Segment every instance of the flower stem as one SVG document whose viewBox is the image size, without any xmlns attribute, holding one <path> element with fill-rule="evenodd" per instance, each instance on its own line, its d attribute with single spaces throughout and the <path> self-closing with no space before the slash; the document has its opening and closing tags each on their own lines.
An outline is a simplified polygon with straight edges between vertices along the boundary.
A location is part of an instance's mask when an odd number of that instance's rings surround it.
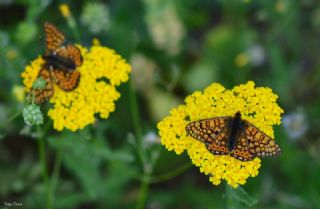
<svg viewBox="0 0 320 209">
<path fill-rule="evenodd" d="M 146 158 L 145 160 L 145 157 L 144 150 L 142 147 L 142 132 L 141 123 L 139 115 L 139 111 L 137 101 L 136 93 L 134 88 L 132 78 L 130 81 L 130 102 L 132 117 L 133 126 L 135 133 L 136 137 L 134 138 L 136 139 L 137 151 L 142 164 L 144 166 Z"/>
<path fill-rule="evenodd" d="M 143 209 L 145 204 L 149 188 L 149 183 L 150 175 L 149 173 L 145 173 L 147 174 L 145 175 L 141 185 L 140 187 L 139 194 L 139 198 L 135 208 L 138 209 Z"/>
<path fill-rule="evenodd" d="M 22 114 L 20 113 L 22 112 L 18 112 L 16 113 L 9 118 L 8 121 L 9 122 L 10 122 L 15 119 Z"/>
<path fill-rule="evenodd" d="M 131 107 L 133 123 L 135 131 L 137 136 L 136 136 L 139 143 L 139 144 L 141 143 L 142 133 L 142 129 L 140 125 L 141 124 L 140 120 L 138 107 L 136 94 L 135 90 L 133 86 L 133 82 L 131 78 L 130 83 L 130 97 Z"/>
<path fill-rule="evenodd" d="M 175 177 L 179 175 L 184 172 L 191 167 L 192 167 L 193 164 L 189 163 L 186 163 L 175 169 L 166 173 L 156 176 L 150 178 L 150 183 L 157 183 L 161 182 L 166 181 Z"/>
<path fill-rule="evenodd" d="M 45 150 L 44 132 L 41 131 L 40 126 L 37 126 L 37 131 L 39 135 L 38 144 L 38 148 L 40 161 L 42 169 L 42 177 L 44 182 L 46 186 L 46 209 L 52 209 L 51 191 L 50 184 L 48 177 L 46 161 Z"/>
<path fill-rule="evenodd" d="M 67 19 L 67 23 L 73 34 L 73 35 L 77 42 L 78 43 L 80 44 L 81 42 L 80 34 L 77 28 L 76 22 L 73 16 L 69 16 Z"/>
<path fill-rule="evenodd" d="M 139 116 L 139 112 L 137 98 L 135 90 L 133 85 L 133 81 L 131 79 L 130 81 L 130 104 L 132 116 L 132 120 L 135 133 L 136 137 L 135 136 L 136 142 L 136 148 L 142 165 L 143 175 L 144 177 L 142 182 L 141 183 L 139 191 L 139 196 L 136 205 L 135 209 L 143 209 L 145 205 L 149 188 L 150 176 L 152 171 L 152 167 L 148 166 L 146 153 L 142 145 L 142 134 L 141 121 Z"/>
<path fill-rule="evenodd" d="M 58 182 L 60 171 L 62 159 L 62 154 L 60 150 L 58 150 L 56 154 L 55 165 L 54 163 L 53 173 L 51 179 L 51 200 L 53 201 L 55 198 L 55 192 L 56 186 Z"/>
<path fill-rule="evenodd" d="M 235 207 L 234 208 L 234 204 L 235 206 L 234 201 L 232 197 L 232 190 L 233 188 L 226 183 L 225 182 L 226 188 L 226 192 L 225 190 L 226 198 L 226 203 L 227 207 L 225 208 L 230 209 L 234 209 Z"/>
</svg>

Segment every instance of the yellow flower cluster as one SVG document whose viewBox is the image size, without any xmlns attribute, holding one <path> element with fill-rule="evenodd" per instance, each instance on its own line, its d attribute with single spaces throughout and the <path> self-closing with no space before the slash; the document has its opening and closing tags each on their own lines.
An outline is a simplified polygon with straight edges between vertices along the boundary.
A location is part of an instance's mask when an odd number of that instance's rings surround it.
<svg viewBox="0 0 320 209">
<path fill-rule="evenodd" d="M 232 116 L 238 111 L 240 111 L 244 119 L 252 123 L 269 136 L 274 137 L 272 125 L 276 124 L 280 124 L 281 117 L 280 116 L 283 111 L 276 103 L 277 97 L 270 88 L 259 87 L 255 88 L 254 82 L 250 81 L 246 84 L 237 86 L 231 90 L 227 90 L 219 84 L 213 83 L 202 92 L 198 91 L 189 96 L 185 100 L 186 104 L 178 106 L 171 111 L 171 115 L 165 118 L 157 124 L 162 143 L 168 150 L 172 150 L 179 154 L 186 151 L 190 157 L 192 163 L 199 167 L 200 171 L 210 176 L 210 181 L 216 185 L 220 184 L 221 180 L 225 179 L 229 185 L 235 188 L 240 184 L 244 184 L 247 178 L 256 176 L 261 162 L 259 158 L 246 162 L 240 161 L 228 155 L 214 155 L 206 149 L 205 145 L 199 141 L 187 135 L 185 129 L 186 125 L 192 121 L 222 116 Z"/>
<path fill-rule="evenodd" d="M 66 4 L 60 4 L 59 7 L 59 9 L 62 15 L 66 18 L 70 17 L 71 15 L 71 13 L 68 5 Z"/>
<path fill-rule="evenodd" d="M 15 85 L 14 87 L 13 85 L 12 92 L 13 95 L 17 101 L 22 103 L 23 101 L 24 103 L 25 95 L 24 87 L 23 86 L 19 86 Z"/>
<path fill-rule="evenodd" d="M 115 110 L 115 101 L 120 98 L 120 94 L 115 87 L 129 80 L 128 74 L 131 72 L 131 68 L 121 56 L 115 53 L 115 51 L 106 47 L 95 45 L 90 48 L 90 50 L 80 46 L 83 62 L 81 66 L 77 68 L 81 75 L 79 84 L 77 88 L 70 92 L 66 92 L 60 89 L 58 86 L 54 85 L 54 94 L 50 101 L 54 106 L 48 111 L 48 116 L 54 121 L 53 125 L 55 129 L 60 131 L 66 128 L 73 131 L 84 128 L 87 125 L 93 123 L 95 119 L 94 114 L 99 113 L 101 118 L 108 119 L 109 114 Z M 40 57 L 29 64 L 22 74 L 23 82 L 28 92 L 31 88 L 34 81 L 37 77 L 44 60 Z"/>
</svg>

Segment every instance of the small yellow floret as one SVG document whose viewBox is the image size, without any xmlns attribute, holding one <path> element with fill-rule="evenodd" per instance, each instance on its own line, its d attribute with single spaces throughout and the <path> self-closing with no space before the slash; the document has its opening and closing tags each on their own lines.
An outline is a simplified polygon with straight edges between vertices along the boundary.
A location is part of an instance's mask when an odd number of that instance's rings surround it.
<svg viewBox="0 0 320 209">
<path fill-rule="evenodd" d="M 62 15 L 66 18 L 70 17 L 71 13 L 70 12 L 69 6 L 66 4 L 60 4 L 59 9 Z"/>
<path fill-rule="evenodd" d="M 6 53 L 7 58 L 11 60 L 15 60 L 13 59 L 17 58 L 18 54 L 16 50 L 12 49 L 9 49 Z"/>
<path fill-rule="evenodd" d="M 101 46 L 100 40 L 96 38 L 94 38 L 93 41 L 92 41 L 94 46 Z"/>
<path fill-rule="evenodd" d="M 13 85 L 12 93 L 17 101 L 22 102 L 24 101 L 25 97 L 25 91 L 23 86 L 19 86 L 15 85 L 14 87 Z"/>
<path fill-rule="evenodd" d="M 243 67 L 249 63 L 249 59 L 248 55 L 244 53 L 241 53 L 237 55 L 235 59 L 235 62 L 238 67 Z"/>
</svg>

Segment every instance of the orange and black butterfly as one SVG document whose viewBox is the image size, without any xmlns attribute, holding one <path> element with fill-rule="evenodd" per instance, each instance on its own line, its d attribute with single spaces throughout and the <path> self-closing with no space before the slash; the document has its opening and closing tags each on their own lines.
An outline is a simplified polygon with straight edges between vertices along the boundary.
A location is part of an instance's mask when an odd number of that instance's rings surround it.
<svg viewBox="0 0 320 209">
<path fill-rule="evenodd" d="M 40 90 L 34 89 L 35 98 L 35 102 L 39 104 L 50 99 L 54 95 L 53 82 L 64 91 L 71 91 L 75 89 L 78 85 L 80 80 L 80 72 L 75 69 L 82 64 L 82 58 L 80 50 L 74 45 L 70 44 L 66 44 L 65 37 L 55 26 L 47 22 L 44 25 L 46 48 L 45 53 L 42 57 L 45 61 L 40 71 L 39 72 L 38 77 L 42 77 L 46 81 L 46 85 L 44 89 Z"/>
<path fill-rule="evenodd" d="M 234 117 L 229 116 L 217 117 L 209 119 L 206 119 L 189 123 L 186 127 L 187 134 L 204 143 L 209 151 L 215 155 L 229 155 L 241 161 L 250 161 L 257 157 L 268 157 L 280 155 L 281 151 L 280 147 L 275 142 L 272 138 L 268 136 L 248 121 L 241 119 L 241 115 L 238 111 Z"/>
</svg>

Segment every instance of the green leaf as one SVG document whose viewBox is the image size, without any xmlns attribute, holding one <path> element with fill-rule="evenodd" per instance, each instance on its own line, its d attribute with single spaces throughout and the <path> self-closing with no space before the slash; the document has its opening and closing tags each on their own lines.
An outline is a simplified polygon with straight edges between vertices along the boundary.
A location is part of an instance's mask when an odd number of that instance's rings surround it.
<svg viewBox="0 0 320 209">
<path fill-rule="evenodd" d="M 81 205 L 81 204 L 85 203 L 87 196 L 87 195 L 79 193 L 80 192 L 71 192 L 73 193 L 69 193 L 66 195 L 61 195 L 58 197 L 59 201 L 57 201 L 53 204 L 55 204 L 55 208 L 60 208 L 58 209 L 65 208 L 76 208 L 77 205 Z"/>
<path fill-rule="evenodd" d="M 106 171 L 112 162 L 119 164 L 125 164 L 134 160 L 134 157 L 129 153 L 124 150 L 116 151 L 111 151 L 104 141 L 101 139 L 93 139 L 89 131 L 84 130 L 79 133 L 67 133 L 63 134 L 63 137 L 52 137 L 48 139 L 51 146 L 62 151 L 63 155 L 63 164 L 77 179 L 81 185 L 84 191 L 90 200 L 96 199 L 107 193 L 106 191 L 107 184 L 110 184 L 106 180 L 111 171 Z M 127 177 L 129 174 L 123 171 Z M 112 191 L 110 191 L 111 196 Z"/>
<path fill-rule="evenodd" d="M 256 199 L 252 197 L 240 186 L 239 187 L 235 189 L 230 186 L 227 183 L 226 189 L 227 207 L 229 209 L 235 209 L 242 208 L 245 206 L 249 206 L 249 207 L 254 205 L 258 202 L 257 199 Z"/>
</svg>

